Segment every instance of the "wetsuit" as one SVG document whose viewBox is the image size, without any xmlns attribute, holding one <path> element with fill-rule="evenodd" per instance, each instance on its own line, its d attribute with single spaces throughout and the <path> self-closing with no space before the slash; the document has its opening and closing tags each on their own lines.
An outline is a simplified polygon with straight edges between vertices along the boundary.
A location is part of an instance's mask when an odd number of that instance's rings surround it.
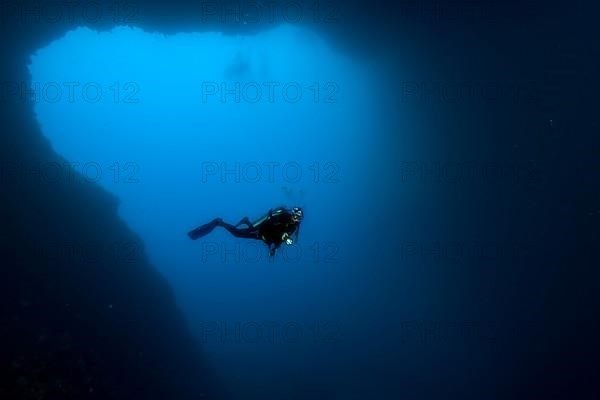
<svg viewBox="0 0 600 400">
<path fill-rule="evenodd" d="M 299 230 L 299 226 L 300 222 L 294 221 L 292 212 L 282 207 L 270 211 L 260 219 L 252 223 L 246 216 L 235 226 L 224 222 L 221 218 L 217 218 L 212 221 L 189 232 L 188 235 L 192 240 L 196 240 L 210 233 L 216 226 L 221 226 L 230 232 L 233 236 L 243 238 L 261 240 L 269 247 L 269 254 L 274 255 L 277 248 L 279 248 L 283 242 L 292 243 L 292 234 L 297 241 Z M 248 228 L 239 228 L 243 223 Z"/>
</svg>

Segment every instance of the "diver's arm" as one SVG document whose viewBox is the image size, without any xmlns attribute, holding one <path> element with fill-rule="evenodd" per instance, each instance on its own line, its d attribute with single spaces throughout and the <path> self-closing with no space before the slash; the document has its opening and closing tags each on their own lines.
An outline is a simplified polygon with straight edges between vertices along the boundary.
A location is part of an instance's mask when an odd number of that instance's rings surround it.
<svg viewBox="0 0 600 400">
<path fill-rule="evenodd" d="M 293 241 L 290 235 L 286 232 L 285 234 L 284 232 L 281 238 L 282 243 L 284 243 L 287 245 L 292 245 L 293 243 Z"/>
</svg>

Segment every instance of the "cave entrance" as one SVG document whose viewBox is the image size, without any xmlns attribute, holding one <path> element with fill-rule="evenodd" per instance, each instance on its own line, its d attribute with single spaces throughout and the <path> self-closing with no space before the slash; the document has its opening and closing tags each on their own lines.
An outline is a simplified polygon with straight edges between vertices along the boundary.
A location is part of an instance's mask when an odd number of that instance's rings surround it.
<svg viewBox="0 0 600 400">
<path fill-rule="evenodd" d="M 31 70 L 35 112 L 43 133 L 81 179 L 96 183 L 118 197 L 120 217 L 142 238 L 151 261 L 168 280 L 193 329 L 201 335 L 204 321 L 221 321 L 235 327 L 237 322 L 276 320 L 306 324 L 331 319 L 326 313 L 336 308 L 324 306 L 319 296 L 331 282 L 315 274 L 304 273 L 308 270 L 318 271 L 326 260 L 318 257 L 343 257 L 341 249 L 319 247 L 331 242 L 343 243 L 347 233 L 315 222 L 324 217 L 340 219 L 362 208 L 369 185 L 368 161 L 376 146 L 377 131 L 373 128 L 377 104 L 368 72 L 359 62 L 339 53 L 311 30 L 284 25 L 252 36 L 228 36 L 217 32 L 179 34 L 168 36 L 122 26 L 103 33 L 80 27 L 32 55 Z M 263 247 L 248 249 L 222 232 L 216 232 L 208 244 L 189 241 L 185 233 L 196 225 L 218 216 L 234 222 L 244 216 L 259 217 L 264 211 L 281 204 L 302 204 L 311 214 L 303 227 L 304 247 L 270 262 Z M 278 371 L 285 354 L 263 357 L 265 343 L 241 343 L 245 350 L 230 357 L 232 350 L 218 341 L 204 344 L 218 362 L 237 363 L 241 354 L 266 363 L 262 371 Z M 301 293 L 308 308 L 297 317 L 290 317 Z M 263 303 L 265 293 L 287 293 L 275 302 Z M 274 274 L 272 264 L 289 264 Z M 332 206 L 344 203 L 343 216 Z M 309 295 L 305 292 L 306 284 L 314 288 Z M 305 268 L 300 280 L 298 266 Z"/>
</svg>

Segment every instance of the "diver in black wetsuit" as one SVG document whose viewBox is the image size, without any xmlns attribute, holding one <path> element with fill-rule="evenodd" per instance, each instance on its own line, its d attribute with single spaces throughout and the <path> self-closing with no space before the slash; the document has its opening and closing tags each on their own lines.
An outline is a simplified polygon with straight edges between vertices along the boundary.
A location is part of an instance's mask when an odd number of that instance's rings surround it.
<svg viewBox="0 0 600 400">
<path fill-rule="evenodd" d="M 292 234 L 297 241 L 299 232 L 299 226 L 303 218 L 303 210 L 299 207 L 295 207 L 290 210 L 280 207 L 274 210 L 269 210 L 268 214 L 253 223 L 246 216 L 235 226 L 224 222 L 221 218 L 217 218 L 212 221 L 189 232 L 188 235 L 192 240 L 196 240 L 210 233 L 215 227 L 220 226 L 226 229 L 233 235 L 237 237 L 259 240 L 262 240 L 269 247 L 269 255 L 273 256 L 282 243 L 289 245 L 293 244 Z M 243 224 L 248 228 L 237 228 Z"/>
</svg>

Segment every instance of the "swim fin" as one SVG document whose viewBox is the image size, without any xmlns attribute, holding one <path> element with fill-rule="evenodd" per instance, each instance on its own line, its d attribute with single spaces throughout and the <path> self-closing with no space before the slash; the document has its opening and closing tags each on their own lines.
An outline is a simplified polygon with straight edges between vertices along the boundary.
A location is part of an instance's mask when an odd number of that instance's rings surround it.
<svg viewBox="0 0 600 400">
<path fill-rule="evenodd" d="M 221 221 L 223 221 L 219 218 L 217 218 L 212 221 L 206 224 L 200 226 L 196 228 L 189 232 L 188 231 L 188 235 L 192 240 L 196 240 L 212 232 L 213 229 L 218 226 Z"/>
</svg>

